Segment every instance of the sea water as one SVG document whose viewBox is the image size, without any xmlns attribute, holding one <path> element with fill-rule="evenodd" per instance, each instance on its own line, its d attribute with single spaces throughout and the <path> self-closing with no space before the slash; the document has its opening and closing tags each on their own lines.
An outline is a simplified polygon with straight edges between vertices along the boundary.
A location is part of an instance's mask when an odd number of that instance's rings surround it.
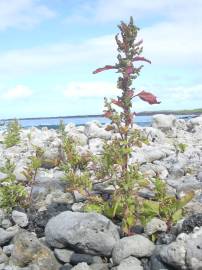
<svg viewBox="0 0 202 270">
<path fill-rule="evenodd" d="M 27 128 L 35 126 L 36 127 L 40 127 L 57 128 L 60 123 L 60 121 L 63 121 L 65 125 L 66 124 L 73 123 L 78 126 L 79 125 L 83 125 L 88 122 L 94 121 L 98 121 L 102 124 L 105 124 L 110 122 L 110 120 L 104 117 L 100 116 L 71 116 L 66 117 L 56 117 L 50 118 L 52 117 L 44 118 L 35 118 L 19 119 L 20 124 L 23 128 Z M 152 119 L 152 115 L 148 116 L 144 115 L 146 116 L 135 116 L 134 119 L 134 123 L 141 126 L 151 126 Z M 175 117 L 180 118 L 184 118 L 188 119 L 192 117 L 191 115 L 178 115 Z M 9 120 L 1 120 L 2 126 L 3 129 L 9 121 Z"/>
</svg>

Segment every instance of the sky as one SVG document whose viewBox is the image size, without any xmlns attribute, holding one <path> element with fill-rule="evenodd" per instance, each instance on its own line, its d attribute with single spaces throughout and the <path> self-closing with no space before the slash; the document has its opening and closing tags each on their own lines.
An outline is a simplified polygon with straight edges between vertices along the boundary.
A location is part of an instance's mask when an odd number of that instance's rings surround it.
<svg viewBox="0 0 202 270">
<path fill-rule="evenodd" d="M 183 109 L 202 108 L 202 22 L 201 18 L 202 10 L 202 0 L 196 0 L 76 0 L 0 0 L 0 119 L 10 118 L 37 117 L 94 114 L 101 114 L 103 110 L 103 96 L 115 97 L 120 93 L 116 88 L 117 74 L 112 70 L 93 75 L 92 71 L 107 64 L 115 64 L 117 54 L 114 36 L 119 32 L 117 26 L 122 20 L 128 22 L 130 16 L 133 16 L 135 24 L 140 28 L 138 39 L 143 39 L 143 56 L 151 60 L 152 64 L 145 64 L 140 76 L 133 85 L 137 92 L 144 90 L 155 94 L 162 103 L 157 105 L 149 105 L 140 100 L 134 99 L 134 111 L 138 112 L 148 110 Z"/>
</svg>

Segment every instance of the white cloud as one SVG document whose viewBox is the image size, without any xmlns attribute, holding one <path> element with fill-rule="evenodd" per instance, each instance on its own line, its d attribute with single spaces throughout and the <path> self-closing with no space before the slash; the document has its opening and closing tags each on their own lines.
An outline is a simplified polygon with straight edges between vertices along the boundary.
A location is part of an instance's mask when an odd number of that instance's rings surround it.
<svg viewBox="0 0 202 270">
<path fill-rule="evenodd" d="M 185 69 L 202 69 L 202 35 L 202 20 L 199 18 L 202 13 L 202 2 L 198 0 L 193 0 L 194 4 L 189 1 L 171 1 L 166 0 L 164 1 L 158 0 L 150 2 L 141 1 L 118 1 L 116 5 L 114 0 L 110 1 L 98 1 L 93 14 L 90 19 L 99 20 L 99 14 L 103 14 L 103 21 L 106 16 L 106 22 L 108 22 L 106 8 L 110 14 L 122 17 L 132 8 L 131 14 L 134 10 L 134 14 L 140 14 L 144 17 L 145 12 L 159 11 L 162 17 L 149 26 L 145 27 L 140 31 L 140 35 L 144 40 L 144 55 L 152 60 L 152 69 L 172 68 Z M 68 43 L 50 44 L 47 46 L 36 47 L 25 49 L 9 50 L 0 52 L 0 76 L 38 73 L 51 71 L 58 72 L 62 70 L 78 72 L 84 67 L 98 67 L 107 64 L 113 64 L 116 60 L 116 44 L 114 38 L 114 34 L 110 35 L 106 35 L 89 39 L 79 43 Z M 32 0 L 16 0 L 16 2 L 23 3 L 27 2 L 33 4 Z M 89 12 L 90 8 L 83 7 L 83 10 Z M 123 8 L 123 13 L 115 12 L 118 10 Z M 0 10 L 0 28 L 1 26 L 1 12 Z M 121 18 L 113 18 L 117 22 Z"/>
<path fill-rule="evenodd" d="M 72 82 L 68 84 L 63 93 L 64 93 L 65 97 L 87 97 L 85 98 L 94 97 L 99 97 L 103 98 L 105 95 L 106 97 L 117 96 L 119 93 L 117 88 L 116 88 L 114 83 L 113 83 L 101 81 L 97 82 Z"/>
<path fill-rule="evenodd" d="M 202 41 L 199 37 L 202 33 L 202 25 L 195 25 L 192 21 L 192 23 L 182 21 L 177 23 L 175 22 L 170 22 L 160 23 L 153 26 L 142 29 L 140 33 L 144 40 L 144 54 L 149 56 L 152 60 L 153 64 L 157 65 L 166 66 L 189 68 L 196 67 L 202 67 Z"/>
<path fill-rule="evenodd" d="M 1 95 L 2 99 L 8 100 L 12 100 L 25 98 L 31 96 L 32 94 L 32 92 L 30 88 L 26 86 L 22 85 L 18 85 L 6 91 Z"/>
<path fill-rule="evenodd" d="M 70 71 L 74 68 L 75 72 L 79 72 L 82 65 L 86 65 L 88 63 L 93 64 L 94 68 L 97 68 L 97 65 L 102 65 L 109 61 L 114 61 L 116 54 L 116 50 L 114 46 L 114 37 L 111 35 L 107 36 L 104 36 L 87 40 L 80 44 L 76 43 L 76 44 L 69 43 L 51 44 L 45 47 L 38 47 L 27 49 L 10 50 L 0 53 L 0 75 L 13 74 L 22 74 L 45 71 L 53 70 L 58 71 L 58 69 L 64 67 Z"/>
<path fill-rule="evenodd" d="M 195 100 L 200 102 L 202 99 L 202 84 L 195 84 L 197 85 L 183 86 L 182 85 L 170 88 L 167 89 L 169 93 L 169 98 L 174 101 L 181 101 L 179 102 L 186 101 Z M 202 105 L 200 104 L 199 104 L 200 106 Z"/>
<path fill-rule="evenodd" d="M 81 23 L 82 20 L 91 24 L 113 23 L 117 24 L 120 20 L 124 20 L 128 21 L 129 16 L 133 16 L 136 23 L 143 20 L 145 26 L 140 30 L 140 35 L 144 40 L 144 54 L 151 59 L 154 65 L 158 66 L 168 66 L 184 68 L 202 67 L 202 22 L 201 18 L 202 10 L 202 0 L 196 0 L 191 1 L 181 0 L 156 0 L 150 1 L 128 0 L 123 1 L 111 0 L 110 1 L 100 0 L 96 1 L 91 1 L 76 7 L 75 13 L 67 20 L 71 21 L 76 20 Z"/>
<path fill-rule="evenodd" d="M 25 29 L 33 26 L 37 24 L 46 19 L 49 19 L 55 16 L 55 13 L 46 6 L 42 4 L 40 4 L 40 1 L 32 0 L 1 0 L 0 3 L 0 30 L 4 30 L 11 27 Z"/>
<path fill-rule="evenodd" d="M 158 100 L 162 102 L 161 104 L 153 105 L 152 106 L 142 101 L 138 98 L 134 98 L 134 106 L 135 110 L 139 111 L 148 110 L 173 109 L 181 108 L 183 109 L 188 108 L 201 107 L 202 93 L 202 84 L 183 85 L 181 84 L 172 86 L 166 86 L 160 83 L 158 85 L 151 83 L 149 92 L 153 92 L 158 98 Z M 120 94 L 120 90 L 116 88 L 114 83 L 111 83 L 106 81 L 94 82 L 91 81 L 87 82 L 70 82 L 63 92 L 64 96 L 70 99 L 74 97 L 76 101 L 79 98 L 85 98 L 86 100 L 90 100 L 97 97 L 99 101 L 103 100 L 103 96 L 110 97 L 115 97 Z M 148 92 L 147 88 L 142 87 L 141 89 L 146 89 Z M 137 92 L 141 90 L 139 89 Z"/>
</svg>

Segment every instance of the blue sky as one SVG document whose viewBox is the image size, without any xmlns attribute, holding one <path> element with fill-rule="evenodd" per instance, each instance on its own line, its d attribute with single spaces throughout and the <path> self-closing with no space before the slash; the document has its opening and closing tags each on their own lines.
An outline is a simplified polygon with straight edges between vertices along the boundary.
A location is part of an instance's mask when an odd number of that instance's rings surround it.
<svg viewBox="0 0 202 270">
<path fill-rule="evenodd" d="M 152 92 L 162 101 L 160 105 L 149 105 L 139 100 L 134 100 L 134 110 L 138 111 L 147 110 L 202 108 L 202 22 L 201 18 L 202 10 L 202 0 L 196 0 L 141 0 L 8 0 L 0 0 L 0 118 L 48 116 L 88 114 L 98 114 L 103 112 L 103 96 L 113 97 L 119 94 L 116 85 L 117 74 L 112 71 L 104 72 L 93 76 L 92 71 L 107 64 L 115 64 L 117 55 L 114 37 L 118 31 L 117 24 L 122 20 L 128 21 L 130 15 L 132 15 L 136 24 L 140 27 L 139 38 L 144 40 L 144 56 L 152 61 L 152 65 L 145 65 L 140 76 L 134 84 L 137 92 L 143 90 Z"/>
</svg>

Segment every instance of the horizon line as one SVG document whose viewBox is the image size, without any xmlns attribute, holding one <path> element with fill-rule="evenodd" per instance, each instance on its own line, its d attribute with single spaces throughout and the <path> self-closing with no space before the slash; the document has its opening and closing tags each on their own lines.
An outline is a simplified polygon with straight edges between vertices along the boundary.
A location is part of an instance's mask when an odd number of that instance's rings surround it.
<svg viewBox="0 0 202 270">
<path fill-rule="evenodd" d="M 4 119 L 0 119 L 0 121 L 8 121 L 16 119 L 19 120 L 29 120 L 46 119 L 55 119 L 62 118 L 60 119 L 71 118 L 76 118 L 97 117 L 104 117 L 104 114 L 88 114 L 86 115 L 77 115 L 59 116 L 35 117 L 30 117 L 20 118 L 16 117 Z M 173 110 L 168 110 L 150 111 L 144 111 L 136 113 L 137 116 L 152 115 L 160 113 L 167 113 L 182 114 L 193 113 L 197 114 L 198 113 L 202 113 L 202 108 L 197 108 L 195 109 L 191 109 Z"/>
</svg>

